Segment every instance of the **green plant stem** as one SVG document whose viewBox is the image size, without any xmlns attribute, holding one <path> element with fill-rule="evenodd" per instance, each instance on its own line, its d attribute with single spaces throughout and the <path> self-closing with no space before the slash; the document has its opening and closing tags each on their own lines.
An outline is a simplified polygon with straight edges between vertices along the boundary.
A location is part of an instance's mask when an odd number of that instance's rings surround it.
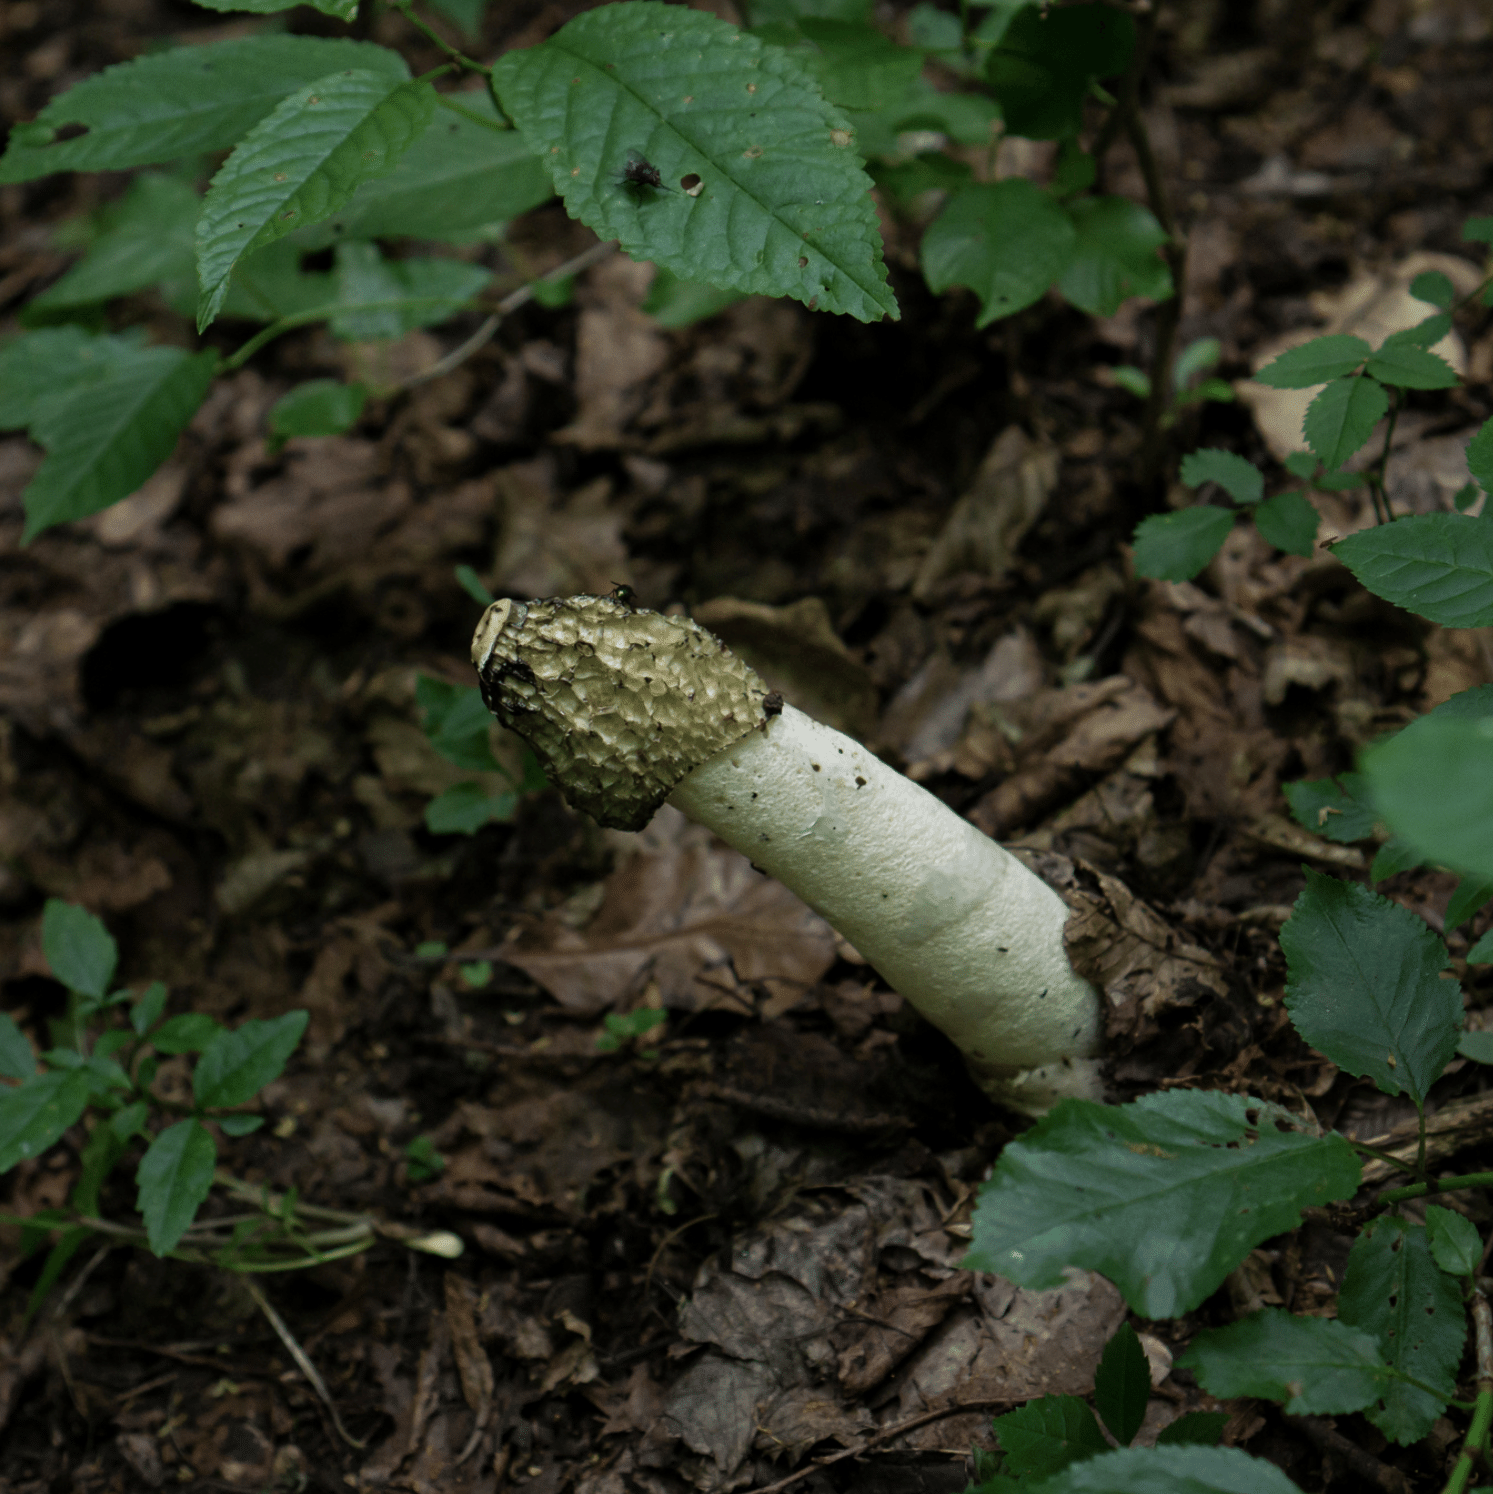
<svg viewBox="0 0 1493 1494">
<path fill-rule="evenodd" d="M 439 36 L 433 29 L 414 14 L 410 0 L 389 0 L 391 7 L 400 13 L 404 19 L 462 68 L 491 79 L 493 69 L 466 56 Z"/>
<path fill-rule="evenodd" d="M 1473 1473 L 1476 1459 L 1487 1454 L 1490 1427 L 1493 1423 L 1493 1315 L 1487 1299 L 1481 1291 L 1474 1291 L 1472 1302 L 1475 1333 L 1478 1394 L 1471 1423 L 1461 1454 L 1444 1487 L 1443 1494 L 1463 1494 Z"/>
<path fill-rule="evenodd" d="M 1417 1175 L 1413 1165 L 1383 1149 L 1369 1144 L 1350 1139 L 1348 1144 L 1357 1151 L 1381 1161 L 1396 1169 L 1412 1175 Z"/>
<path fill-rule="evenodd" d="M 1476 1188 L 1493 1187 L 1493 1172 L 1482 1172 L 1458 1177 L 1421 1182 L 1381 1194 L 1378 1203 L 1386 1205 L 1392 1205 L 1429 1194 L 1438 1194 Z"/>
<path fill-rule="evenodd" d="M 1418 1123 L 1418 1139 L 1415 1172 L 1417 1178 L 1423 1181 L 1427 1180 L 1426 1165 L 1426 1155 L 1427 1133 L 1426 1117 L 1423 1105 L 1419 1105 L 1417 1109 Z"/>
<path fill-rule="evenodd" d="M 1403 392 L 1395 388 L 1380 454 L 1367 473 L 1372 503 L 1378 524 L 1389 522 L 1393 516 L 1390 508 L 1385 481 L 1394 432 L 1403 401 Z"/>
</svg>

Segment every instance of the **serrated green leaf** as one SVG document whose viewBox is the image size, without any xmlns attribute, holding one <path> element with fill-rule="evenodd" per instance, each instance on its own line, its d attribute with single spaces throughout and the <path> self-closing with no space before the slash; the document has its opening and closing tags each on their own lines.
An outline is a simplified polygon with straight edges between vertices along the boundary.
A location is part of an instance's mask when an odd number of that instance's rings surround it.
<svg viewBox="0 0 1493 1494">
<path fill-rule="evenodd" d="M 118 946 L 99 919 L 82 907 L 51 897 L 44 907 L 42 927 L 42 949 L 53 975 L 70 990 L 99 1000 L 106 995 L 117 964 Z"/>
<path fill-rule="evenodd" d="M 48 103 L 22 139 L 15 132 L 0 163 L 0 183 L 29 181 L 60 170 L 111 170 L 162 163 L 196 153 L 229 149 L 271 111 L 285 96 L 334 71 L 353 68 L 380 74 L 394 83 L 408 77 L 408 69 L 397 53 L 373 43 L 286 35 L 267 35 L 157 51 L 92 75 Z M 65 141 L 52 138 L 66 125 L 85 125 L 86 133 Z"/>
<path fill-rule="evenodd" d="M 1456 982 L 1438 978 L 1450 961 L 1444 944 L 1422 920 L 1401 905 L 1366 888 L 1306 868 L 1306 884 L 1279 936 L 1288 967 L 1285 1004 L 1301 1037 L 1347 1072 L 1371 1078 L 1382 1091 L 1393 1096 L 1405 1091 L 1419 1105 L 1454 1053 L 1462 1022 L 1461 991 Z"/>
<path fill-rule="evenodd" d="M 1224 1429 L 1229 1419 L 1229 1413 L 1218 1411 L 1195 1411 L 1185 1413 L 1159 1431 L 1156 1446 L 1217 1446 L 1221 1441 Z"/>
<path fill-rule="evenodd" d="M 518 795 L 510 790 L 491 796 L 479 783 L 458 783 L 427 803 L 424 815 L 426 827 L 433 834 L 474 834 L 486 824 L 511 820 L 518 804 Z"/>
<path fill-rule="evenodd" d="M 1388 342 L 1370 357 L 1365 369 L 1369 376 L 1393 387 L 1430 390 L 1454 387 L 1459 383 L 1458 375 L 1445 360 L 1426 349 L 1403 343 L 1392 345 Z"/>
<path fill-rule="evenodd" d="M 1294 818 L 1314 834 L 1345 845 L 1373 835 L 1377 817 L 1368 795 L 1368 786 L 1360 773 L 1346 773 L 1335 778 L 1295 781 L 1281 786 Z"/>
<path fill-rule="evenodd" d="M 1493 964 L 1493 929 L 1489 929 L 1476 943 L 1469 951 L 1467 958 L 1467 964 Z M 1479 1061 L 1493 1062 L 1493 1057 L 1485 1059 L 1479 1057 Z"/>
<path fill-rule="evenodd" d="M 150 1041 L 159 1053 L 172 1054 L 201 1051 L 215 1035 L 225 1030 L 214 1019 L 204 1013 L 185 1013 L 169 1019 L 150 1035 Z"/>
<path fill-rule="evenodd" d="M 1486 493 L 1493 494 L 1493 418 L 1484 423 L 1470 440 L 1466 449 L 1467 461 L 1470 473 Z"/>
<path fill-rule="evenodd" d="M 45 424 L 51 411 L 66 403 L 81 387 L 107 379 L 118 367 L 130 364 L 143 350 L 143 332 L 99 337 L 73 325 L 34 331 L 6 340 L 0 347 L 0 428 L 9 429 Z"/>
<path fill-rule="evenodd" d="M 354 342 L 396 338 L 418 327 L 443 321 L 468 306 L 492 278 L 490 270 L 454 259 L 423 257 L 395 261 L 384 258 L 376 245 L 364 242 L 338 244 L 333 277 L 338 305 L 343 308 L 330 318 L 330 329 L 335 337 Z"/>
<path fill-rule="evenodd" d="M 1123 1447 L 1132 1443 L 1143 1422 L 1151 1391 L 1151 1381 L 1149 1361 L 1134 1329 L 1127 1323 L 1122 1323 L 1106 1345 L 1095 1375 L 1094 1401 L 1095 1409 L 1115 1440 Z"/>
<path fill-rule="evenodd" d="M 195 287 L 193 235 L 201 200 L 190 184 L 178 177 L 149 173 L 140 175 L 80 261 L 26 307 L 28 314 L 87 305 L 163 283 Z"/>
<path fill-rule="evenodd" d="M 667 328 L 680 328 L 714 316 L 743 297 L 737 292 L 682 279 L 666 268 L 659 267 L 640 309 Z"/>
<path fill-rule="evenodd" d="M 903 99 L 923 68 L 921 53 L 899 45 L 868 22 L 851 22 L 804 15 L 798 22 L 798 29 L 814 46 L 804 60 L 831 103 L 851 110 L 878 110 Z"/>
<path fill-rule="evenodd" d="M 159 1021 L 167 999 L 167 987 L 158 981 L 149 985 L 132 1006 L 130 1014 L 131 1028 L 136 1036 L 143 1036 Z"/>
<path fill-rule="evenodd" d="M 245 12 L 257 14 L 275 14 L 305 4 L 318 11 L 335 19 L 350 23 L 356 18 L 359 0 L 192 0 L 196 4 L 208 9 L 221 12 Z"/>
<path fill-rule="evenodd" d="M 1172 294 L 1171 274 L 1156 252 L 1168 237 L 1149 209 L 1124 197 L 1108 196 L 1076 199 L 1065 204 L 1078 234 L 1069 264 L 1058 279 L 1058 287 L 1069 302 L 1094 316 L 1112 316 L 1124 300 L 1135 295 L 1161 300 Z"/>
<path fill-rule="evenodd" d="M 1423 1439 L 1455 1391 L 1455 1376 L 1466 1336 L 1465 1314 L 1458 1283 L 1434 1262 L 1426 1229 L 1397 1216 L 1382 1216 L 1366 1225 L 1351 1249 L 1338 1300 L 1338 1322 L 1373 1335 L 1386 1365 L 1438 1391 L 1440 1395 L 1394 1380 L 1382 1386 L 1367 1418 L 1402 1446 Z"/>
<path fill-rule="evenodd" d="M 1285 389 L 1306 389 L 1337 380 L 1353 372 L 1371 352 L 1370 345 L 1362 338 L 1348 334 L 1334 334 L 1317 338 L 1283 353 L 1255 374 L 1255 380 L 1269 387 Z"/>
<path fill-rule="evenodd" d="M 1211 561 L 1232 530 L 1235 514 L 1233 510 L 1199 505 L 1168 514 L 1151 516 L 1138 525 L 1133 536 L 1134 563 L 1137 574 L 1162 580 L 1179 581 L 1191 579 Z"/>
<path fill-rule="evenodd" d="M 1081 131 L 1083 102 L 1094 80 L 1115 76 L 1127 69 L 1134 48 L 1135 26 L 1130 14 L 1102 5 L 1077 5 L 1051 9 L 1027 7 L 1014 14 L 987 63 L 987 78 L 1002 109 L 1008 133 L 1032 139 L 1060 139 L 1076 135 Z"/>
<path fill-rule="evenodd" d="M 1179 475 L 1185 486 L 1195 488 L 1211 481 L 1222 487 L 1236 502 L 1250 504 L 1258 502 L 1264 494 L 1264 476 L 1257 467 L 1241 455 L 1217 448 L 1205 448 L 1188 453 L 1181 461 Z"/>
<path fill-rule="evenodd" d="M 267 422 L 272 435 L 283 438 L 337 435 L 349 429 L 359 419 L 368 398 L 368 389 L 360 383 L 348 384 L 336 379 L 315 379 L 297 385 L 280 398 L 270 409 Z"/>
<path fill-rule="evenodd" d="M 196 237 L 200 295 L 198 331 L 212 323 L 223 303 L 234 266 L 248 254 L 304 226 L 322 221 L 348 201 L 363 182 L 386 174 L 429 124 L 436 104 L 431 84 L 419 80 L 391 85 L 386 75 L 354 69 L 320 78 L 288 97 L 242 139 L 212 181 L 199 218 Z"/>
<path fill-rule="evenodd" d="M 1383 1392 L 1390 1379 L 1376 1337 L 1369 1331 L 1330 1319 L 1299 1317 L 1279 1309 L 1265 1309 L 1222 1329 L 1203 1329 L 1176 1363 L 1191 1370 L 1210 1393 L 1219 1398 L 1254 1396 L 1283 1403 L 1288 1415 L 1345 1414 L 1367 1407 Z"/>
<path fill-rule="evenodd" d="M 1012 178 L 992 184 L 971 183 L 954 193 L 922 237 L 921 264 L 930 288 L 939 293 L 955 285 L 969 286 L 982 301 L 976 324 L 979 328 L 1036 302 L 1068 266 L 1077 244 L 1077 233 L 1070 215 L 1046 193 L 1025 178 Z"/>
<path fill-rule="evenodd" d="M 274 1019 L 246 1021 L 237 1028 L 216 1033 L 204 1047 L 193 1076 L 193 1091 L 198 1104 L 207 1107 L 233 1107 L 245 1104 L 267 1084 L 279 1076 L 300 1041 L 310 1017 L 307 1011 L 289 1011 Z"/>
<path fill-rule="evenodd" d="M 218 1151 L 210 1133 L 195 1119 L 185 1119 L 161 1131 L 146 1150 L 137 1170 L 137 1208 L 144 1218 L 149 1248 L 159 1257 L 174 1249 L 210 1191 Z"/>
<path fill-rule="evenodd" d="M 81 1116 L 91 1094 L 91 1078 L 86 1068 L 58 1069 L 29 1079 L 18 1087 L 0 1090 L 0 1174 L 22 1161 L 41 1155 Z"/>
<path fill-rule="evenodd" d="M 1333 553 L 1344 562 L 1366 588 L 1388 601 L 1447 627 L 1482 627 L 1493 624 L 1493 526 L 1463 515 L 1431 514 L 1406 518 L 1351 534 L 1333 545 Z"/>
<path fill-rule="evenodd" d="M 442 95 L 429 125 L 388 175 L 364 183 L 345 206 L 318 225 L 297 233 L 297 242 L 307 249 L 318 249 L 337 241 L 402 236 L 461 244 L 492 237 L 502 225 L 550 199 L 555 193 L 548 172 L 516 131 L 503 125 L 491 98 L 485 92 Z"/>
<path fill-rule="evenodd" d="M 1422 349 L 1429 349 L 1444 338 L 1452 328 L 1452 317 L 1446 313 L 1437 313 L 1426 318 L 1418 324 L 1391 334 L 1381 344 L 1378 352 L 1382 353 L 1404 346 Z"/>
<path fill-rule="evenodd" d="M 1414 298 L 1434 305 L 1443 310 L 1451 306 L 1456 298 L 1455 286 L 1442 271 L 1428 271 L 1415 275 L 1408 290 Z"/>
<path fill-rule="evenodd" d="M 1426 1210 L 1426 1234 L 1432 1257 L 1441 1270 L 1455 1277 L 1472 1275 L 1481 1260 L 1483 1246 L 1478 1227 L 1465 1216 L 1448 1208 L 1430 1204 Z"/>
<path fill-rule="evenodd" d="M 30 1042 L 11 1017 L 0 1011 L 0 1076 L 23 1081 L 32 1079 L 38 1073 L 35 1053 Z"/>
<path fill-rule="evenodd" d="M 1493 758 L 1493 718 L 1467 719 L 1421 717 L 1387 741 L 1365 750 L 1360 761 L 1375 802 L 1389 828 L 1417 849 L 1424 859 L 1437 861 L 1467 875 L 1493 881 L 1493 776 L 1488 767 Z"/>
<path fill-rule="evenodd" d="M 1493 683 L 1472 687 L 1454 694 L 1426 714 L 1431 720 L 1482 720 L 1493 716 Z"/>
<path fill-rule="evenodd" d="M 192 356 L 175 347 L 140 348 L 102 378 L 75 391 L 71 397 L 43 409 L 31 432 L 49 453 L 24 493 L 26 516 L 23 543 L 50 527 L 96 513 L 136 491 L 172 452 L 181 433 L 200 406 L 217 367 L 217 354 L 209 350 Z"/>
<path fill-rule="evenodd" d="M 1058 1473 L 1072 1463 L 1110 1450 L 1091 1410 L 1085 1402 L 1071 1395 L 1042 1396 L 994 1420 L 993 1428 L 1006 1455 L 1006 1470 L 1019 1478 L 1039 1478 Z"/>
<path fill-rule="evenodd" d="M 1308 406 L 1303 423 L 1303 436 L 1328 469 L 1340 468 L 1368 439 L 1375 425 L 1388 409 L 1388 395 L 1383 386 L 1370 378 L 1359 375 L 1339 379 L 1327 384 Z"/>
<path fill-rule="evenodd" d="M 1042 1290 L 1060 1285 L 1069 1265 L 1100 1271 L 1119 1288 L 1134 1311 L 1148 1317 L 1169 1317 L 1191 1310 L 1260 1242 L 1295 1226 L 1303 1207 L 1353 1195 L 1361 1177 L 1359 1164 L 1341 1136 L 1314 1137 L 1276 1127 L 1276 1111 L 1245 1096 L 1172 1090 L 1117 1107 L 1067 1100 L 1001 1152 L 993 1178 L 981 1191 L 967 1268 L 997 1272 L 1025 1287 Z"/>
<path fill-rule="evenodd" d="M 1476 877 L 1462 878 L 1449 901 L 1443 925 L 1444 931 L 1450 933 L 1476 914 L 1493 899 L 1493 881 Z"/>
<path fill-rule="evenodd" d="M 1130 1448 L 1113 1451 L 1071 1466 L 1052 1478 L 1036 1484 L 1020 1483 L 1020 1494 L 1301 1494 L 1299 1487 L 1272 1463 L 1251 1457 L 1238 1448 L 1159 1445 L 1153 1448 Z"/>
<path fill-rule="evenodd" d="M 1314 553 L 1320 517 L 1312 503 L 1299 490 L 1290 490 L 1278 494 L 1258 505 L 1252 512 L 1256 527 L 1266 541 L 1286 553 L 1309 557 Z"/>
<path fill-rule="evenodd" d="M 689 278 L 749 293 L 792 296 L 810 306 L 871 321 L 900 314 L 886 280 L 870 183 L 854 150 L 850 122 L 826 102 L 800 61 L 706 13 L 644 0 L 583 12 L 540 46 L 509 51 L 494 66 L 493 82 L 503 105 L 550 173 L 570 213 L 635 258 L 651 260 Z M 667 190 L 633 186 L 621 177 L 633 150 L 657 168 Z M 687 72 L 691 87 L 683 93 L 679 80 Z"/>
</svg>

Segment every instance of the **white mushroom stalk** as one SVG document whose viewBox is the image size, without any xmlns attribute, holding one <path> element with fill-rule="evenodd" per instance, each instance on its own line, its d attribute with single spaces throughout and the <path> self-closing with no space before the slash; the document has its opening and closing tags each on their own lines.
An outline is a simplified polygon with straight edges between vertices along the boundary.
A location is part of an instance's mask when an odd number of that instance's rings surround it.
<svg viewBox="0 0 1493 1494">
<path fill-rule="evenodd" d="M 472 655 L 489 709 L 532 746 L 550 780 L 572 805 L 609 827 L 640 830 L 666 798 L 784 884 L 842 934 L 902 997 L 958 1045 L 975 1079 L 992 1099 L 1036 1115 L 1064 1096 L 1100 1097 L 1101 1004 L 1094 988 L 1071 969 L 1062 936 L 1069 909 L 1054 890 L 990 838 L 852 739 L 783 704 L 725 645 L 693 621 L 636 609 L 612 597 L 579 596 L 529 603 L 501 600 L 487 609 L 474 635 Z"/>
</svg>

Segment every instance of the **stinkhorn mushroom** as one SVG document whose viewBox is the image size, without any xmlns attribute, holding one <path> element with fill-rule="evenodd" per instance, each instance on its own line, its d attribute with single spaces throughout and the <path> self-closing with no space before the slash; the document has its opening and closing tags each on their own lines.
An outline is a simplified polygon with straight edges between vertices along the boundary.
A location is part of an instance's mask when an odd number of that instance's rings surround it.
<svg viewBox="0 0 1493 1494">
<path fill-rule="evenodd" d="M 503 599 L 489 606 L 474 634 L 472 656 L 489 710 L 531 745 L 547 775 L 571 805 L 611 828 L 640 830 L 666 799 L 774 876 L 838 930 L 901 996 L 956 1044 L 985 1093 L 1014 1108 L 1038 1115 L 1063 1096 L 1100 1097 L 1101 1004 L 1093 987 L 1072 969 L 1062 935 L 1068 909 L 1056 892 L 1001 846 L 855 741 L 785 704 L 719 640 L 692 620 L 634 608 L 628 599 L 582 595 L 527 603 Z"/>
</svg>

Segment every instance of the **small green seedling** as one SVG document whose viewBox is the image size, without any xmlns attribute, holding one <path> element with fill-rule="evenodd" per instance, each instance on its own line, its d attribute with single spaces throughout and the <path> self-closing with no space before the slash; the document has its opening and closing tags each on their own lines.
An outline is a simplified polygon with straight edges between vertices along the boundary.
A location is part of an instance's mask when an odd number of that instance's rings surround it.
<svg viewBox="0 0 1493 1494">
<path fill-rule="evenodd" d="M 1233 387 L 1227 381 L 1209 375 L 1221 357 L 1222 346 L 1217 338 L 1200 338 L 1183 349 L 1174 362 L 1172 385 L 1174 391 L 1169 409 L 1162 419 L 1163 429 L 1172 426 L 1182 411 L 1196 404 L 1207 402 L 1229 403 L 1235 399 Z M 1143 400 L 1150 398 L 1152 387 L 1151 377 L 1141 369 L 1132 365 L 1119 365 L 1109 372 L 1116 385 Z"/>
<path fill-rule="evenodd" d="M 436 1150 L 434 1143 L 429 1136 L 421 1135 L 410 1141 L 405 1148 L 406 1168 L 408 1180 L 413 1183 L 425 1182 L 444 1171 L 446 1164 L 444 1157 Z"/>
<path fill-rule="evenodd" d="M 643 1007 L 623 1015 L 608 1013 L 604 1019 L 604 1031 L 597 1036 L 595 1042 L 596 1049 L 601 1052 L 615 1052 L 636 1041 L 667 1022 L 666 1010 Z M 657 1050 L 640 1050 L 640 1056 L 650 1060 L 657 1057 Z"/>
</svg>

